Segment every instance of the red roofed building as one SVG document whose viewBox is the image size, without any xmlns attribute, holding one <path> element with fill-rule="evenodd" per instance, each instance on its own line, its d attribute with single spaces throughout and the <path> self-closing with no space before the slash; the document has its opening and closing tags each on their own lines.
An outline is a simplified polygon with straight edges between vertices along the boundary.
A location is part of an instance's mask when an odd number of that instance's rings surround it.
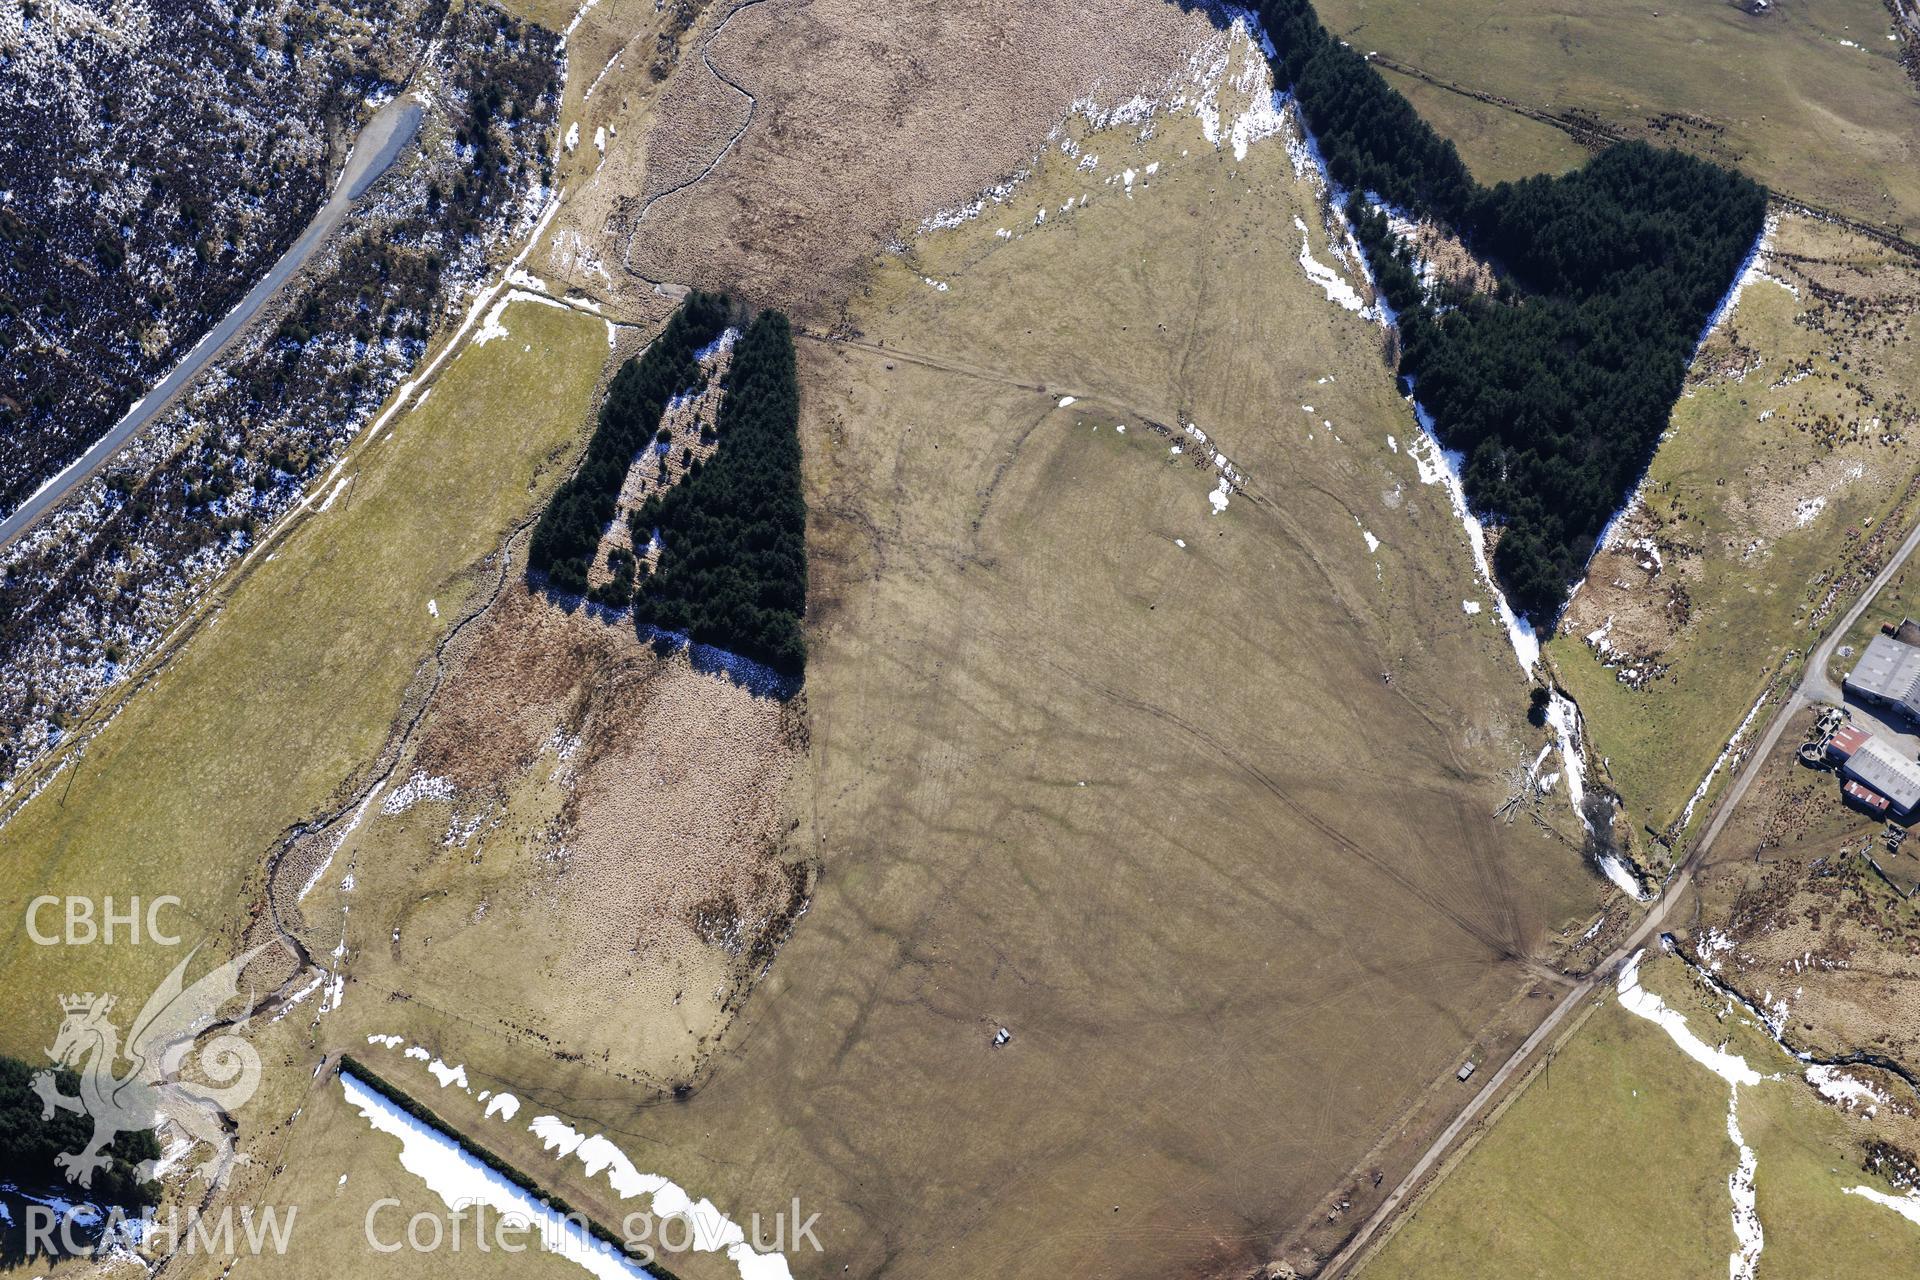
<svg viewBox="0 0 1920 1280">
<path fill-rule="evenodd" d="M 1843 725 L 1834 731 L 1826 746 L 1826 753 L 1829 759 L 1837 763 L 1843 763 L 1871 740 L 1871 733 L 1851 725 Z"/>
<path fill-rule="evenodd" d="M 1848 801 L 1865 810 L 1876 817 L 1885 815 L 1889 808 L 1889 802 L 1886 798 L 1854 781 L 1848 780 L 1843 785 L 1843 793 Z"/>
</svg>

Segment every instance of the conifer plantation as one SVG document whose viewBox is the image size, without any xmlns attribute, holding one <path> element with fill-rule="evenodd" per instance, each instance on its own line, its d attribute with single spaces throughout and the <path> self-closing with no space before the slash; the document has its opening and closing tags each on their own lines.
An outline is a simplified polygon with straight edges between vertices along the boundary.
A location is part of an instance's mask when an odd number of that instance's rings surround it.
<svg viewBox="0 0 1920 1280">
<path fill-rule="evenodd" d="M 736 343 L 712 433 L 717 447 L 707 461 L 693 460 L 677 485 L 653 493 L 629 519 L 635 548 L 660 543 L 656 569 L 646 574 L 633 553 L 617 547 L 608 558 L 616 580 L 590 593 L 594 602 L 621 609 L 631 602 L 637 624 L 687 636 L 796 677 L 804 668 L 805 646 L 801 625 L 806 599 L 805 505 L 801 490 L 797 373 L 790 325 L 783 313 L 768 311 L 753 320 Z M 618 496 L 631 467 L 654 447 L 665 408 L 674 395 L 698 390 L 704 377 L 696 354 L 724 331 L 735 308 L 726 295 L 694 292 L 643 354 L 627 361 L 613 380 L 593 438 L 578 471 L 561 486 L 536 526 L 530 549 L 530 570 L 560 592 L 586 595 L 588 567 L 616 510 Z"/>
<path fill-rule="evenodd" d="M 1634 143 L 1612 146 L 1576 172 L 1483 188 L 1474 181 L 1449 141 L 1440 138 L 1360 54 L 1329 35 L 1306 0 L 1267 0 L 1261 16 L 1275 47 L 1276 83 L 1291 84 L 1335 182 L 1350 191 L 1348 213 L 1401 330 L 1399 371 L 1413 380 L 1443 444 L 1466 455 L 1464 486 L 1474 508 L 1504 527 L 1493 562 L 1513 606 L 1541 626 L 1555 618 L 1605 526 L 1647 465 L 1678 396 L 1696 341 L 1761 230 L 1767 199 L 1765 189 L 1738 173 L 1680 153 Z M 1426 288 L 1368 196 L 1448 228 L 1502 276 L 1494 294 Z"/>
<path fill-rule="evenodd" d="M 575 595 L 586 593 L 588 569 L 602 534 L 614 518 L 619 493 L 635 457 L 651 443 L 666 406 L 674 394 L 691 388 L 701 376 L 696 353 L 723 332 L 732 305 L 725 294 L 692 292 L 651 345 L 640 355 L 627 361 L 612 380 L 593 436 L 578 470 L 560 487 L 538 521 L 529 545 L 529 571 L 543 575 L 555 590 Z"/>
<path fill-rule="evenodd" d="M 717 418 L 718 448 L 708 461 L 696 464 L 677 486 L 651 496 L 632 517 L 634 544 L 641 547 L 656 534 L 662 543 L 658 567 L 636 590 L 635 619 L 738 654 L 790 675 L 800 674 L 806 655 L 801 623 L 806 601 L 805 504 L 801 489 L 797 374 L 791 330 L 784 314 L 768 311 L 754 319 L 736 345 Z"/>
</svg>

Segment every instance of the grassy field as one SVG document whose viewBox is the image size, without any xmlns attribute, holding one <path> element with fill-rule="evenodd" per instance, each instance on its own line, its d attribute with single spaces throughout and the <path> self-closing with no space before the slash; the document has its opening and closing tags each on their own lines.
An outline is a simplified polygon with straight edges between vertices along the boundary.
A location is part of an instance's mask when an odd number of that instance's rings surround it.
<svg viewBox="0 0 1920 1280">
<path fill-rule="evenodd" d="M 435 1010 L 464 1025 L 463 1041 L 488 1031 L 554 1061 L 587 1061 L 639 1097 L 664 1097 L 673 1086 L 697 1079 L 703 1057 L 788 926 L 807 879 L 786 838 L 787 788 L 800 753 L 797 709 L 693 670 L 683 654 L 664 661 L 640 641 L 631 620 L 564 612 L 517 584 L 485 619 L 422 721 L 387 790 L 345 837 L 327 874 L 302 903 L 303 936 L 313 954 L 341 954 L 348 1007 L 327 1021 L 330 1042 L 350 1047 L 370 1034 L 425 1034 L 411 1010 Z"/>
<path fill-rule="evenodd" d="M 1829 1279 L 1877 1274 L 1894 1275 L 1910 1270 L 1920 1245 L 1920 1227 L 1882 1206 L 1843 1190 L 1864 1185 L 1888 1194 L 1900 1194 L 1880 1180 L 1861 1172 L 1857 1144 L 1861 1129 L 1850 1127 L 1808 1088 L 1788 1086 L 1742 1093 L 1741 1129 L 1759 1154 L 1761 1173 L 1756 1182 L 1757 1210 L 1767 1229 L 1764 1274 Z"/>
<path fill-rule="evenodd" d="M 1517 180 L 1541 173 L 1561 173 L 1580 166 L 1589 156 L 1589 150 L 1568 134 L 1553 125 L 1443 89 L 1417 77 L 1381 67 L 1382 74 L 1391 85 L 1411 101 L 1420 115 L 1445 137 L 1452 139 L 1482 185 Z"/>
<path fill-rule="evenodd" d="M 1450 1097 L 1459 1057 L 1515 1043 L 1531 1019 L 1529 958 L 1601 896 L 1573 849 L 1491 815 L 1544 738 L 1524 723 L 1525 685 L 1502 632 L 1460 602 L 1481 595 L 1451 511 L 1402 450 L 1413 424 L 1378 360 L 1378 329 L 1331 304 L 1301 271 L 1295 217 L 1319 218 L 1277 140 L 1233 160 L 1180 116 L 1137 147 L 1134 131 L 1081 139 L 1093 171 L 1058 156 L 1011 204 L 882 262 L 850 317 L 851 340 L 803 342 L 803 399 L 815 576 L 807 699 L 812 747 L 796 837 L 819 848 L 826 869 L 807 915 L 725 1041 L 709 1080 L 687 1100 L 665 1103 L 414 1004 L 392 1006 L 393 1027 L 493 1080 L 536 1082 L 544 1101 L 736 1217 L 801 1203 L 821 1212 L 826 1254 L 791 1257 L 797 1274 L 1143 1274 L 1264 1259 L 1325 1201 L 1371 1188 L 1367 1167 L 1403 1160 Z M 1246 475 L 1223 515 L 1211 514 L 1214 448 Z M 538 1144 L 506 1134 L 503 1154 L 534 1167 Z M 603 1189 L 571 1180 L 568 1198 L 618 1208 Z"/>
<path fill-rule="evenodd" d="M 1813 0 L 1752 14 L 1729 2 L 1627 7 L 1602 0 L 1516 4 L 1487 0 L 1445 6 L 1415 0 L 1325 0 L 1316 7 L 1333 34 L 1450 83 L 1549 113 L 1585 113 L 1633 137 L 1645 137 L 1734 164 L 1775 189 L 1913 237 L 1920 222 L 1920 95 L 1901 69 L 1887 11 L 1878 0 Z M 1529 160 L 1537 144 L 1491 123 L 1505 109 L 1453 95 L 1461 105 L 1429 117 L 1455 137 L 1475 172 L 1499 176 L 1528 162 L 1505 152 L 1515 141 Z"/>
<path fill-rule="evenodd" d="M 1622 1008 L 1612 993 L 1554 1058 L 1550 1071 L 1536 1074 L 1494 1127 L 1409 1216 L 1361 1272 L 1369 1280 L 1533 1275 L 1714 1277 L 1726 1275 L 1734 1247 L 1728 1179 L 1738 1160 L 1727 1131 L 1728 1084 L 1684 1054 L 1660 1027 Z M 1689 1027 L 1712 1047 L 1724 1046 L 1770 1079 L 1739 1089 L 1738 1122 L 1743 1139 L 1756 1154 L 1755 1193 L 1764 1239 L 1758 1274 L 1812 1278 L 1901 1273 L 1910 1267 L 1920 1228 L 1844 1189 L 1859 1185 L 1889 1188 L 1860 1170 L 1859 1130 L 1806 1085 L 1794 1063 L 1739 1014 L 1716 1022 L 1716 1007 L 1676 960 L 1648 957 L 1642 968 L 1642 983 L 1687 1016 Z"/>
<path fill-rule="evenodd" d="M 1724 1276 L 1731 1241 L 1724 1178 L 1733 1161 L 1725 1130 L 1726 1086 L 1683 1056 L 1659 1029 L 1619 1008 L 1609 993 L 1606 1003 L 1515 1102 L 1461 1165 L 1402 1223 L 1389 1244 L 1362 1273 L 1370 1280 L 1538 1275 L 1603 1277 L 1633 1274 L 1702 1278 Z"/>
<path fill-rule="evenodd" d="M 188 942 L 237 936 L 259 891 L 262 860 L 284 830 L 322 809 L 379 750 L 415 668 L 458 614 L 474 580 L 469 572 L 533 506 L 568 457 L 608 351 L 602 321 L 524 302 L 505 312 L 511 336 L 466 350 L 449 362 L 425 404 L 394 420 L 388 432 L 347 459 L 337 496 L 254 561 L 187 645 L 87 748 L 85 756 L 0 831 L 0 856 L 12 870 L 0 892 L 0 961 L 10 978 L 0 999 L 0 1049 L 32 1057 L 56 1023 L 55 993 L 90 988 L 140 997 L 180 956 L 163 946 L 45 947 L 31 944 L 24 928 L 25 901 L 35 894 L 182 898 L 182 915 L 168 917 Z"/>
<path fill-rule="evenodd" d="M 1908 498 L 1917 473 L 1905 439 L 1919 421 L 1909 396 L 1920 371 L 1910 299 L 1920 286 L 1913 266 L 1838 228 L 1790 215 L 1780 221 L 1768 270 L 1797 292 L 1763 279 L 1746 287 L 1730 320 L 1705 346 L 1646 479 L 1644 508 L 1624 521 L 1622 540 L 1651 539 L 1658 561 L 1642 546 L 1619 545 L 1598 555 L 1548 651 L 1563 682 L 1577 700 L 1636 828 L 1669 829 L 1762 689 L 1790 652 L 1803 654 L 1855 597 L 1915 516 Z M 1602 630 L 1616 651 L 1604 655 L 1584 638 Z"/>
<path fill-rule="evenodd" d="M 348 1271 L 357 1276 L 436 1280 L 441 1277 L 506 1276 L 553 1280 L 581 1275 L 576 1264 L 533 1247 L 515 1255 L 480 1247 L 472 1234 L 478 1214 L 465 1215 L 456 1241 L 454 1211 L 399 1161 L 400 1140 L 377 1132 L 345 1097 L 338 1077 L 330 1071 L 311 1084 L 277 1151 L 276 1178 L 255 1202 L 295 1208 L 296 1216 L 286 1252 L 210 1259 L 198 1265 L 172 1268 L 186 1275 L 330 1279 Z M 423 1247 L 389 1251 L 385 1246 L 406 1243 L 410 1219 L 425 1214 L 439 1223 L 438 1248 L 430 1225 L 420 1224 L 414 1237 Z M 489 1231 L 487 1245 L 518 1237 L 491 1234 L 498 1220 L 490 1211 L 482 1218 Z"/>
</svg>

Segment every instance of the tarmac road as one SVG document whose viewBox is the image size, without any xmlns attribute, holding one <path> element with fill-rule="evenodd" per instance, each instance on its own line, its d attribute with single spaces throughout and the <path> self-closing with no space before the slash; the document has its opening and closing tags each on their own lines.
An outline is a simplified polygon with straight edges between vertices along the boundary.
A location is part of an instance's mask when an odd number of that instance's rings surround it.
<svg viewBox="0 0 1920 1280">
<path fill-rule="evenodd" d="M 1622 945 L 1560 999 L 1550 1013 L 1514 1053 L 1487 1077 L 1481 1089 L 1421 1156 L 1401 1182 L 1319 1274 L 1329 1279 L 1343 1275 L 1376 1233 L 1405 1203 L 1460 1135 L 1524 1066 L 1533 1053 L 1551 1037 L 1570 1012 L 1590 997 L 1599 983 L 1613 983 L 1621 965 L 1661 929 L 1672 905 L 1683 896 L 1696 871 L 1765 764 L 1794 715 L 1812 702 L 1842 703 L 1842 693 L 1825 674 L 1834 648 L 1920 544 L 1920 524 L 1916 524 L 1887 564 L 1812 653 L 1799 685 L 1776 711 L 1736 780 L 1719 801 L 1710 823 L 1637 928 Z"/>
<path fill-rule="evenodd" d="M 92 447 L 0 522 L 0 550 L 7 546 L 55 507 L 160 414 L 248 324 L 344 222 L 356 201 L 390 166 L 412 140 L 423 114 L 419 101 L 404 95 L 380 110 L 359 134 L 330 198 L 314 216 L 300 237 L 274 264 L 241 301 L 171 371 Z"/>
</svg>

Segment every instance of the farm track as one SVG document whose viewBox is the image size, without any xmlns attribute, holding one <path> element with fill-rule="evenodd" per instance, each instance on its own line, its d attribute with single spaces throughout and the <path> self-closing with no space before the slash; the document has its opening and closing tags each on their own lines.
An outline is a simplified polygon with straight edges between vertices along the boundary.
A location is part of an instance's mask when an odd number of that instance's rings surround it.
<svg viewBox="0 0 1920 1280">
<path fill-rule="evenodd" d="M 1722 796 L 1708 826 L 1664 887 L 1661 895 L 1629 937 L 1561 1000 L 1520 1047 L 1490 1075 L 1489 1080 L 1319 1274 L 1328 1279 L 1348 1274 L 1378 1230 L 1405 1206 L 1454 1143 L 1505 1086 L 1516 1077 L 1572 1010 L 1585 1004 L 1602 982 L 1612 983 L 1624 962 L 1661 932 L 1668 913 L 1692 881 L 1702 862 L 1765 766 L 1788 725 L 1800 711 L 1814 702 L 1831 701 L 1835 691 L 1825 672 L 1835 646 L 1920 545 L 1920 524 L 1916 524 L 1890 559 L 1809 656 L 1801 681 L 1777 709 L 1734 782 Z"/>
</svg>

